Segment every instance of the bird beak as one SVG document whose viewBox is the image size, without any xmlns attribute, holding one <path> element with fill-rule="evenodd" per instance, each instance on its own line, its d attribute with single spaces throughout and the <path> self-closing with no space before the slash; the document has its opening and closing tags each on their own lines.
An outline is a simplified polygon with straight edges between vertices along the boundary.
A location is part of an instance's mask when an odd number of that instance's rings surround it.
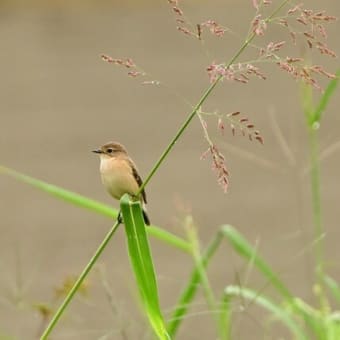
<svg viewBox="0 0 340 340">
<path fill-rule="evenodd" d="M 92 152 L 99 154 L 104 153 L 99 149 L 95 149 L 97 150 L 92 150 Z"/>
</svg>

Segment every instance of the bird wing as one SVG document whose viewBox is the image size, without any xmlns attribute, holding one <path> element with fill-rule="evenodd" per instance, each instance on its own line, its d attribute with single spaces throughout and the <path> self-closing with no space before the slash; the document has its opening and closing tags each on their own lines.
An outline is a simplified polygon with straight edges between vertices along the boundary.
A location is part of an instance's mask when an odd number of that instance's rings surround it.
<svg viewBox="0 0 340 340">
<path fill-rule="evenodd" d="M 143 183 L 143 181 L 139 174 L 135 165 L 132 161 L 130 163 L 132 171 L 133 176 L 138 184 L 139 188 Z M 144 188 L 141 193 L 144 203 L 147 203 L 146 194 Z"/>
</svg>

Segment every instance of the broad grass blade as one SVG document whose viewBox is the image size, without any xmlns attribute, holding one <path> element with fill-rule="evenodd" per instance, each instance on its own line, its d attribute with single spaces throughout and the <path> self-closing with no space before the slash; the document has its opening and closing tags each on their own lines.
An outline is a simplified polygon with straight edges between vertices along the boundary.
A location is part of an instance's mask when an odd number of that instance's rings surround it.
<svg viewBox="0 0 340 340">
<path fill-rule="evenodd" d="M 144 309 L 152 328 L 159 339 L 163 340 L 170 339 L 165 326 L 159 303 L 157 285 L 152 258 L 148 240 L 146 233 L 144 221 L 140 203 L 131 201 L 127 194 L 121 198 L 121 210 L 125 227 L 129 252 L 129 256 L 136 280 Z"/>
</svg>

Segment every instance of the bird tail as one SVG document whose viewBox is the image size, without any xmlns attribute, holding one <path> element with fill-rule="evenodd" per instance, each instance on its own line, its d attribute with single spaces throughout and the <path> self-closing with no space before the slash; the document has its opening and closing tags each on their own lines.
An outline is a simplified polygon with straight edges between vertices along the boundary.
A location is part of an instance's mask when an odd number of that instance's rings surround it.
<svg viewBox="0 0 340 340">
<path fill-rule="evenodd" d="M 150 219 L 148 215 L 146 207 L 144 201 L 142 205 L 142 210 L 145 224 L 148 226 L 151 224 Z"/>
<path fill-rule="evenodd" d="M 143 215 L 145 224 L 148 226 L 151 224 L 149 217 L 144 207 L 143 209 Z"/>
</svg>

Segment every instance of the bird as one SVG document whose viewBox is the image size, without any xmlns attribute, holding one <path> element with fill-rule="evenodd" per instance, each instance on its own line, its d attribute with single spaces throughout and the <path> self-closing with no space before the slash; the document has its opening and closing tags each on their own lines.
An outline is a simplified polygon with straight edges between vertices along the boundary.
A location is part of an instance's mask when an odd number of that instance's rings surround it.
<svg viewBox="0 0 340 340">
<path fill-rule="evenodd" d="M 121 144 L 117 142 L 109 142 L 99 148 L 92 151 L 100 156 L 100 172 L 103 185 L 112 197 L 118 200 L 126 193 L 134 197 L 137 195 L 140 187 L 143 183 L 142 179 L 138 172 L 136 165 L 130 157 L 125 147 Z M 150 225 L 150 220 L 145 207 L 147 200 L 144 188 L 141 193 L 140 199 L 141 199 L 144 221 L 146 225 Z"/>
</svg>

